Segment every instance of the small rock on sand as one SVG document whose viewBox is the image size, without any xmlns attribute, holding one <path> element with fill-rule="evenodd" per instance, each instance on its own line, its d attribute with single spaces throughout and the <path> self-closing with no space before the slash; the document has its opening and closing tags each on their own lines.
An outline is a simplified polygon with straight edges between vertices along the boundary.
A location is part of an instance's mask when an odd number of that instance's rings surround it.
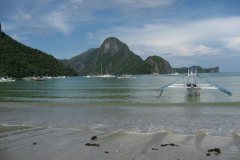
<svg viewBox="0 0 240 160">
<path fill-rule="evenodd" d="M 168 143 L 170 144 L 162 144 L 161 147 L 172 146 L 176 146 L 176 147 L 180 146 L 173 143 Z"/>
<path fill-rule="evenodd" d="M 92 135 L 91 140 L 97 140 L 98 137 L 97 136 L 93 136 Z"/>
<path fill-rule="evenodd" d="M 205 155 L 210 156 L 212 152 L 213 153 L 215 154 L 213 155 L 217 155 L 221 154 L 221 152 L 220 148 L 213 148 L 215 149 L 210 149 L 206 152 L 209 152 Z"/>
<path fill-rule="evenodd" d="M 86 143 L 85 146 L 94 146 L 99 147 L 101 145 L 97 143 Z"/>
</svg>

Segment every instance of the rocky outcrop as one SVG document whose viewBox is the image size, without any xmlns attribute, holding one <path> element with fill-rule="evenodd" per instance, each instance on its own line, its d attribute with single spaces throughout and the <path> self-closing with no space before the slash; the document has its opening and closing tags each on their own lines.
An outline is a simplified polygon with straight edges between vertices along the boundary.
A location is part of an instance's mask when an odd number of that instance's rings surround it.
<svg viewBox="0 0 240 160">
<path fill-rule="evenodd" d="M 179 68 L 175 68 L 173 69 L 177 71 L 175 72 L 182 73 L 187 73 L 188 71 L 188 70 L 193 72 L 197 71 L 199 73 L 219 73 L 219 66 L 214 67 L 210 68 L 204 68 L 200 66 L 193 66 L 189 67 L 183 67 Z"/>
</svg>

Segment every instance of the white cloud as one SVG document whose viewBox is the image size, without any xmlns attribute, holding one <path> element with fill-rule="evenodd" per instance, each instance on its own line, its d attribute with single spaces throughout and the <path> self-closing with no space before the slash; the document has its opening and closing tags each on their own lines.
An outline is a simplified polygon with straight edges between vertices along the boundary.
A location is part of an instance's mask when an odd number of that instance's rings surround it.
<svg viewBox="0 0 240 160">
<path fill-rule="evenodd" d="M 31 20 L 32 18 L 32 17 L 29 13 L 25 13 L 25 12 L 21 10 L 17 10 L 17 13 L 14 15 L 13 15 L 12 19 L 19 22 Z"/>
<path fill-rule="evenodd" d="M 10 31 L 16 29 L 16 27 L 15 26 L 8 23 L 1 23 L 2 27 L 2 31 Z"/>
<path fill-rule="evenodd" d="M 67 16 L 66 18 L 63 12 L 57 12 L 59 11 L 51 13 L 48 17 L 44 17 L 44 21 L 49 25 L 57 29 L 66 35 L 70 33 L 72 29 L 73 28 L 69 25 L 71 24 L 68 24 L 67 20 Z"/>
<path fill-rule="evenodd" d="M 219 18 L 199 20 L 176 24 L 169 24 L 165 25 L 159 24 L 151 24 L 145 25 L 141 27 L 120 27 L 112 28 L 104 30 L 100 30 L 95 33 L 95 37 L 100 37 L 98 38 L 102 40 L 108 36 L 115 36 L 128 44 L 133 47 L 132 50 L 138 54 L 142 54 L 142 56 L 146 56 L 147 52 L 152 55 L 153 51 L 156 54 L 168 54 L 168 56 L 180 56 L 207 55 L 220 54 L 224 46 L 220 40 L 226 37 L 233 37 L 240 34 L 240 17 L 225 17 L 223 18 Z M 239 43 L 239 38 L 235 38 L 227 40 L 226 45 L 232 48 L 236 47 Z"/>
<path fill-rule="evenodd" d="M 162 7 L 171 5 L 177 0 L 115 0 L 115 3 L 126 7 L 138 9 L 145 8 L 149 8 Z"/>
<path fill-rule="evenodd" d="M 239 52 L 240 50 L 240 36 L 236 36 L 236 37 L 227 38 L 223 38 L 222 40 L 224 43 L 226 48 L 237 51 Z"/>
<path fill-rule="evenodd" d="M 193 53 L 194 52 L 197 54 L 202 55 L 206 55 L 215 54 L 219 52 L 221 50 L 219 49 L 215 49 L 217 48 L 209 47 L 204 45 L 200 45 L 195 47 L 195 52 L 193 49 Z"/>
<path fill-rule="evenodd" d="M 75 17 L 74 15 L 79 9 L 82 5 L 83 1 L 81 0 L 73 0 L 69 1 L 64 1 L 57 6 L 53 11 L 43 16 L 42 21 L 52 27 L 59 30 L 61 32 L 65 35 L 67 35 L 72 32 L 72 31 L 74 28 L 72 21 L 74 21 Z"/>
</svg>

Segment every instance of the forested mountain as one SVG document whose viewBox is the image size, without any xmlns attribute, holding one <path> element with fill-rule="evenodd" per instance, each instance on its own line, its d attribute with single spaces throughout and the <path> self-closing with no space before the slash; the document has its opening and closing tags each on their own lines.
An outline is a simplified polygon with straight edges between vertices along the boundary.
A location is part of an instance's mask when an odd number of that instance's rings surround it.
<svg viewBox="0 0 240 160">
<path fill-rule="evenodd" d="M 77 75 L 77 72 L 72 68 L 68 66 L 65 66 L 55 58 L 51 55 L 45 53 L 39 50 L 31 48 L 25 45 L 18 42 L 7 35 L 3 32 L 1 32 L 0 35 L 0 76 L 8 76 L 18 78 L 30 76 L 68 76 Z"/>
<path fill-rule="evenodd" d="M 171 71 L 171 67 L 168 62 L 160 57 L 155 56 L 147 59 L 148 60 L 144 61 L 139 56 L 132 52 L 126 44 L 114 37 L 110 37 L 105 40 L 99 48 L 93 48 L 79 55 L 74 57 L 69 60 L 61 61 L 66 64 L 70 65 L 78 71 L 81 75 L 92 74 L 101 74 L 101 67 L 103 73 L 107 72 L 113 74 L 143 74 L 155 72 L 163 73 L 167 73 Z"/>
</svg>

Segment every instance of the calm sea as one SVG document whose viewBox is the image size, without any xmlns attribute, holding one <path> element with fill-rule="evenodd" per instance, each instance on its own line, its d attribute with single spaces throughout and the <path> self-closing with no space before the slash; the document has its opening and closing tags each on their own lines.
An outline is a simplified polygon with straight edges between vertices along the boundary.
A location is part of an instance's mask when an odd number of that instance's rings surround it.
<svg viewBox="0 0 240 160">
<path fill-rule="evenodd" d="M 201 90 L 201 96 L 197 97 L 188 97 L 185 89 L 167 89 L 159 98 L 159 88 L 163 85 L 179 79 L 178 83 L 183 83 L 187 80 L 179 77 L 183 76 L 175 76 L 161 75 L 157 76 L 147 75 L 138 75 L 130 79 L 123 79 L 111 78 L 107 79 L 95 78 L 73 77 L 62 79 L 51 79 L 43 81 L 32 81 L 18 80 L 12 83 L 0 83 L 0 123 L 4 125 L 30 125 L 42 127 L 69 128 L 79 129 L 85 128 L 108 131 L 111 130 L 120 130 L 130 132 L 136 132 L 145 133 L 163 131 L 168 131 L 186 134 L 195 134 L 201 132 L 205 132 L 212 135 L 229 136 L 236 134 L 240 134 L 240 73 L 220 73 L 216 74 L 206 74 L 206 79 L 231 91 L 234 95 L 230 96 L 217 90 Z M 205 83 L 201 78 L 198 83 Z"/>
</svg>

